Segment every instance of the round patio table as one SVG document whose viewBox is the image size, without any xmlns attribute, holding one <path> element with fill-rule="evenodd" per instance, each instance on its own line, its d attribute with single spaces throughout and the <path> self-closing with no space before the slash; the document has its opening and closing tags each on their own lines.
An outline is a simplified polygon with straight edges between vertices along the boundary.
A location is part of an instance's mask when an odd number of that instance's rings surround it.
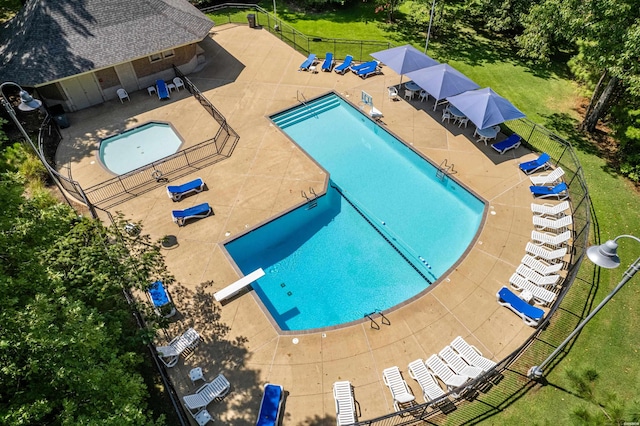
<svg viewBox="0 0 640 426">
<path fill-rule="evenodd" d="M 453 105 L 450 105 L 449 108 L 450 111 L 453 116 L 457 119 L 466 118 L 466 115 L 463 113 Z"/>
<path fill-rule="evenodd" d="M 411 91 L 418 92 L 421 90 L 422 90 L 421 87 L 414 82 L 413 81 L 409 81 L 405 83 L 405 88 Z"/>
<path fill-rule="evenodd" d="M 475 134 L 479 136 L 479 138 L 476 142 L 484 141 L 486 146 L 488 141 L 496 138 L 498 133 L 499 133 L 500 127 L 498 126 L 492 126 L 494 127 L 489 127 L 484 129 L 480 129 L 476 128 L 475 133 Z"/>
</svg>

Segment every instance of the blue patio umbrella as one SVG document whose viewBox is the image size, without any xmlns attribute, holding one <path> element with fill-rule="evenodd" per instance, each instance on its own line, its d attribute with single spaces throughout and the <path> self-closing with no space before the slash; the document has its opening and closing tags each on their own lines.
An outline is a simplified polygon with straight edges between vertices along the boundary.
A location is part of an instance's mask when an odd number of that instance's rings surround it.
<svg viewBox="0 0 640 426">
<path fill-rule="evenodd" d="M 402 82 L 402 75 L 406 74 L 406 73 L 438 64 L 438 62 L 409 44 L 377 52 L 371 54 L 372 57 L 386 65 L 397 73 L 401 75 L 401 79 L 400 82 Z"/>
<path fill-rule="evenodd" d="M 483 89 L 468 91 L 455 96 L 447 97 L 448 102 L 455 107 L 467 117 L 480 129 L 488 128 L 507 121 L 525 117 L 525 115 L 506 99 L 502 97 L 488 87 Z"/>
<path fill-rule="evenodd" d="M 481 87 L 463 74 L 448 64 L 438 64 L 433 66 L 406 73 L 407 77 L 412 79 L 415 83 L 436 99 L 436 106 L 440 100 L 468 91 L 477 89 Z"/>
</svg>

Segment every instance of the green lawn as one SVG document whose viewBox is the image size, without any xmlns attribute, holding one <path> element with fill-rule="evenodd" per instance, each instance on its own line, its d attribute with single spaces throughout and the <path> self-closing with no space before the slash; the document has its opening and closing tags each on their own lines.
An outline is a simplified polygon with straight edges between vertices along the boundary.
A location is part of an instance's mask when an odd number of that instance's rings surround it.
<svg viewBox="0 0 640 426">
<path fill-rule="evenodd" d="M 526 392 L 522 392 L 529 381 L 522 379 L 512 386 L 504 384 L 485 397 L 497 408 L 481 403 L 469 404 L 448 417 L 450 424 L 463 424 L 485 412 L 498 413 L 490 416 L 481 416 L 486 424 L 521 424 L 554 425 L 577 424 L 616 424 L 616 420 L 640 421 L 640 364 L 637 360 L 640 346 L 640 335 L 637 331 L 638 311 L 636 307 L 640 302 L 640 273 L 587 325 L 569 352 L 546 370 L 547 385 L 531 386 Z M 482 86 L 490 87 L 510 100 L 532 120 L 565 137 L 576 149 L 588 183 L 602 242 L 621 234 L 640 234 L 640 196 L 629 183 L 614 172 L 593 146 L 574 130 L 579 118 L 574 108 L 578 101 L 577 88 L 564 64 L 555 64 L 549 68 L 532 66 L 518 58 L 509 42 L 492 34 L 478 33 L 467 27 L 459 26 L 430 41 L 429 54 L 439 61 L 449 63 Z M 406 27 L 386 24 L 369 3 L 357 3 L 354 7 L 316 14 L 294 12 L 283 7 L 277 15 L 305 34 L 325 38 L 345 38 L 388 41 L 396 45 L 411 43 L 424 50 L 424 32 L 407 34 Z M 621 268 L 613 270 L 600 270 L 596 275 L 591 261 L 585 260 L 574 288 L 575 294 L 582 295 L 592 290 L 592 304 L 584 308 L 587 312 L 598 304 L 620 280 L 625 269 L 640 253 L 640 244 L 627 239 L 620 241 Z M 410 14 L 410 3 L 405 3 L 399 13 Z M 242 12 L 240 22 L 246 19 L 246 12 Z M 263 6 L 271 12 L 271 2 Z M 565 336 L 560 336 L 556 344 Z"/>
</svg>

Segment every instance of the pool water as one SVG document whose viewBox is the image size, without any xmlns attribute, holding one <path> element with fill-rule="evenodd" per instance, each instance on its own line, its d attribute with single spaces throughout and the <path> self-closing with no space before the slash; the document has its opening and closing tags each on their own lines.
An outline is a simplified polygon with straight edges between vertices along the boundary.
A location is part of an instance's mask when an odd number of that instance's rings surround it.
<svg viewBox="0 0 640 426">
<path fill-rule="evenodd" d="M 317 200 L 317 207 L 303 206 L 226 244 L 226 249 L 245 275 L 260 267 L 267 273 L 252 286 L 282 330 L 298 330 L 331 326 L 356 320 L 376 310 L 386 310 L 422 292 L 457 262 L 478 232 L 485 204 L 450 177 L 437 178 L 436 168 L 340 97 L 333 94 L 276 115 L 271 118 L 289 136 L 330 173 L 331 182 L 327 194 Z"/>
<path fill-rule="evenodd" d="M 99 153 L 99 160 L 112 172 L 119 175 L 127 173 L 168 156 L 177 152 L 183 142 L 169 123 L 151 122 L 131 129 L 116 135 L 103 139 L 100 144 Z"/>
</svg>

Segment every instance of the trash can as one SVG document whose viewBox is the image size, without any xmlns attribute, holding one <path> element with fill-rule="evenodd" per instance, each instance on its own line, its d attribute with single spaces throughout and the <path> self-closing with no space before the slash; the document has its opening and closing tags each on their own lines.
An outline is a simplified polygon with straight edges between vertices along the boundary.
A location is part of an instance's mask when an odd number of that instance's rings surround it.
<svg viewBox="0 0 640 426">
<path fill-rule="evenodd" d="M 60 128 L 68 128 L 70 125 L 69 121 L 66 115 L 62 105 L 54 105 L 48 110 Z"/>
<path fill-rule="evenodd" d="M 249 25 L 250 28 L 255 28 L 256 26 L 256 18 L 255 14 L 249 14 L 248 13 L 247 18 Z"/>
</svg>

